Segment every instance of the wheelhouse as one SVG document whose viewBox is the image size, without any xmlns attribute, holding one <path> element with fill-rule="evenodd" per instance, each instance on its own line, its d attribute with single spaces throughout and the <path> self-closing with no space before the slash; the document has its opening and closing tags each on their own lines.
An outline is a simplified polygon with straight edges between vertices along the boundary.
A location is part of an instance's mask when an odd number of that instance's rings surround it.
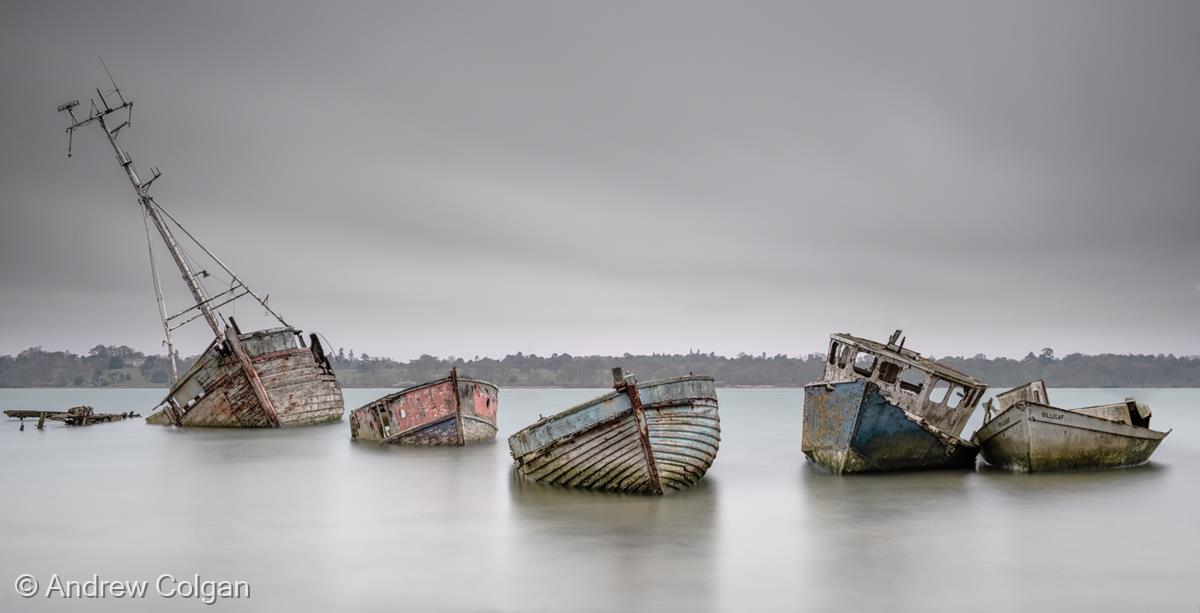
<svg viewBox="0 0 1200 613">
<path fill-rule="evenodd" d="M 906 347 L 898 329 L 886 344 L 845 334 L 832 334 L 823 376 L 815 385 L 860 380 L 873 382 L 888 400 L 904 410 L 921 417 L 941 430 L 955 434 L 961 431 L 986 390 L 986 385 L 959 371 L 924 357 Z"/>
</svg>

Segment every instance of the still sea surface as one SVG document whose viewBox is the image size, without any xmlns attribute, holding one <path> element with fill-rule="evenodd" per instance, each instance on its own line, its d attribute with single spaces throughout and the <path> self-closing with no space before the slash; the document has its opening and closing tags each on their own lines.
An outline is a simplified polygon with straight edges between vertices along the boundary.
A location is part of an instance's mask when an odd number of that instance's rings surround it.
<svg viewBox="0 0 1200 613">
<path fill-rule="evenodd" d="M 599 394 L 604 390 L 506 389 L 501 391 L 500 434 L 494 443 L 460 449 L 381 447 L 350 442 L 348 424 L 281 430 L 183 430 L 145 425 L 140 419 L 75 429 L 53 422 L 43 431 L 0 418 L 0 611 L 622 611 L 645 610 L 716 611 L 1200 611 L 1200 389 L 1051 389 L 1053 403 L 1066 408 L 1122 400 L 1130 394 L 1152 405 L 1154 429 L 1173 429 L 1148 466 L 1108 472 L 1022 475 L 986 470 L 835 477 L 810 469 L 799 449 L 803 392 L 796 389 L 719 389 L 723 441 L 715 465 L 696 488 L 659 498 L 560 490 L 513 478 L 506 436 L 535 420 Z M 139 410 L 146 415 L 163 390 L 0 389 L 0 409 L 93 406 L 99 411 Z M 28 572 L 44 586 L 54 573 L 65 579 L 150 580 L 152 593 L 144 599 L 17 598 L 12 582 Z M 251 597 L 205 607 L 198 599 L 159 598 L 152 583 L 165 572 L 182 579 L 247 581 Z M 347 389 L 346 407 L 356 407 L 390 390 Z"/>
</svg>

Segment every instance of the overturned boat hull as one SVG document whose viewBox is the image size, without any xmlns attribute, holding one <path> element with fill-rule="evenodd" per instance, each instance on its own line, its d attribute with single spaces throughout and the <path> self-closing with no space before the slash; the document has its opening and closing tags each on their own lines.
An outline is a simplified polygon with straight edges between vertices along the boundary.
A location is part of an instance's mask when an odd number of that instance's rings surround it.
<svg viewBox="0 0 1200 613">
<path fill-rule="evenodd" d="M 720 444 L 720 424 L 714 380 L 710 377 L 691 376 L 645 383 L 618 390 L 539 421 L 509 437 L 509 443 L 518 474 L 545 484 L 614 492 L 657 494 L 690 487 L 705 474 L 715 459 Z"/>
<path fill-rule="evenodd" d="M 459 445 L 494 440 L 497 431 L 498 387 L 488 382 L 458 377 L 455 372 L 451 376 L 403 390 L 386 396 L 352 411 L 350 419 L 352 439 L 402 445 Z"/>
<path fill-rule="evenodd" d="M 805 387 L 804 420 L 802 438 L 802 452 L 815 464 L 835 474 L 904 470 L 970 468 L 974 466 L 979 449 L 976 445 L 940 430 L 919 417 L 900 408 L 885 398 L 877 385 L 865 379 L 845 382 L 813 384 Z"/>
<path fill-rule="evenodd" d="M 980 444 L 984 461 L 991 465 L 1018 472 L 1071 471 L 1118 468 L 1139 465 L 1147 462 L 1162 440 L 1169 434 L 1130 424 L 1032 402 L 1022 401 L 1008 408 L 982 426 L 974 438 Z"/>
<path fill-rule="evenodd" d="M 149 424 L 191 427 L 235 427 L 262 428 L 310 425 L 340 421 L 344 412 L 343 397 L 331 367 L 316 336 L 312 336 L 310 346 L 304 346 L 293 328 L 277 328 L 246 334 L 239 334 L 230 329 L 227 342 L 211 344 L 189 370 L 171 389 L 159 408 L 145 419 Z"/>
</svg>

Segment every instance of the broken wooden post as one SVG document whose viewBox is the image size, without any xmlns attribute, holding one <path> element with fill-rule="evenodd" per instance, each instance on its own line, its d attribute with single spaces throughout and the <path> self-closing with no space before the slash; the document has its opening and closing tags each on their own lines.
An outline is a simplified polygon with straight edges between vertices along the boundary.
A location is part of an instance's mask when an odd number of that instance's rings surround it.
<svg viewBox="0 0 1200 613">
<path fill-rule="evenodd" d="M 635 378 L 626 379 L 622 368 L 618 367 L 612 369 L 614 388 L 619 392 L 626 394 L 630 402 L 641 445 L 643 457 L 647 472 L 649 492 L 656 494 L 663 494 L 663 489 L 657 465 L 657 461 L 654 456 L 649 436 L 648 422 L 640 399 L 640 395 Z"/>
</svg>

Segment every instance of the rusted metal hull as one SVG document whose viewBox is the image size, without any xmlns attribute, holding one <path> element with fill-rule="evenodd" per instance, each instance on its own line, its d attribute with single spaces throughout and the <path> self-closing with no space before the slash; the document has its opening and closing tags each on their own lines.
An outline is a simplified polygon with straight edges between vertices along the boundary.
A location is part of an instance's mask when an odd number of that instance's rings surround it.
<svg viewBox="0 0 1200 613">
<path fill-rule="evenodd" d="M 497 430 L 496 424 L 499 390 L 495 385 L 482 381 L 452 376 L 406 389 L 386 396 L 352 411 L 350 417 L 352 439 L 402 445 L 459 445 L 494 440 Z"/>
<path fill-rule="evenodd" d="M 983 459 L 991 465 L 1018 472 L 1069 471 L 1117 468 L 1138 465 L 1147 462 L 1162 440 L 1169 434 L 1130 424 L 1032 402 L 1021 401 L 1005 410 L 982 426 L 973 438 L 981 445 Z"/>
<path fill-rule="evenodd" d="M 930 469 L 968 468 L 974 466 L 979 449 L 976 445 L 936 428 L 920 417 L 903 410 L 884 397 L 878 386 L 869 381 L 858 380 L 836 383 L 819 383 L 806 386 L 802 440 L 802 452 L 815 464 L 835 474 Z"/>
<path fill-rule="evenodd" d="M 508 438 L 518 474 L 541 483 L 614 492 L 656 494 L 688 488 L 703 476 L 715 459 L 720 444 L 720 423 L 714 381 L 709 377 L 690 376 L 636 385 L 634 393 L 618 390 L 539 421 Z M 640 410 L 635 410 L 634 397 Z"/>
<path fill-rule="evenodd" d="M 277 328 L 237 336 L 241 351 L 231 351 L 226 343 L 213 343 L 171 389 L 160 407 L 145 420 L 151 424 L 190 427 L 287 427 L 340 421 L 344 412 L 342 392 L 318 342 L 309 347 L 302 346 L 292 328 Z M 245 359 L 255 376 L 248 376 Z M 271 406 L 263 406 L 264 395 Z"/>
</svg>

